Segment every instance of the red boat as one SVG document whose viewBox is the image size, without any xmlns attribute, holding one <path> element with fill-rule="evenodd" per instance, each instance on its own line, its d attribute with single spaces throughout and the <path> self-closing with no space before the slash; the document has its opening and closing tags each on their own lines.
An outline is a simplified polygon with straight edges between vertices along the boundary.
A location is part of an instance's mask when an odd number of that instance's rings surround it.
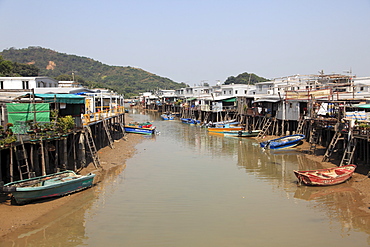
<svg viewBox="0 0 370 247">
<path fill-rule="evenodd" d="M 299 184 L 303 183 L 307 185 L 312 185 L 323 186 L 339 184 L 344 182 L 351 178 L 352 175 L 356 168 L 356 165 L 350 164 L 352 165 L 347 165 L 333 168 L 313 170 L 302 171 L 298 171 L 294 170 L 294 173 L 298 179 Z"/>
</svg>

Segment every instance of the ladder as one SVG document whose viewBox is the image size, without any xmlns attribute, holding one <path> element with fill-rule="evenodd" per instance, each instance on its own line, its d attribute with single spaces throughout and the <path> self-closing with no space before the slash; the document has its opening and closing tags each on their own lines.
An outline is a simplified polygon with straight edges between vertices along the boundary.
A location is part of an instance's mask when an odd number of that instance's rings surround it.
<svg viewBox="0 0 370 247">
<path fill-rule="evenodd" d="M 305 119 L 302 117 L 301 117 L 298 123 L 298 128 L 297 126 L 296 134 L 302 134 L 303 127 L 305 123 Z"/>
<path fill-rule="evenodd" d="M 267 132 L 272 122 L 270 118 L 267 118 L 266 121 L 263 126 L 262 130 L 258 133 L 257 138 L 257 139 L 261 138 L 266 135 Z"/>
<path fill-rule="evenodd" d="M 106 120 L 101 121 L 103 122 L 103 126 L 105 131 L 106 132 L 109 143 L 109 145 L 113 150 L 114 146 L 114 143 L 111 136 L 110 132 L 107 125 Z"/>
<path fill-rule="evenodd" d="M 314 127 L 311 131 L 310 136 L 310 142 L 309 140 L 310 146 L 310 151 L 311 153 L 315 153 L 317 144 L 318 144 L 319 137 L 319 133 Z"/>
<path fill-rule="evenodd" d="M 25 175 L 28 178 L 34 177 L 34 173 L 30 171 L 28 162 L 28 158 L 27 153 L 25 149 L 23 140 L 21 136 L 19 136 L 21 144 L 19 147 L 21 148 L 17 150 L 16 146 L 15 148 L 14 146 L 15 152 L 16 155 L 15 155 L 18 166 L 19 173 L 20 175 L 20 179 L 23 180 Z"/>
<path fill-rule="evenodd" d="M 124 126 L 121 119 L 119 117 L 118 122 L 118 123 L 121 129 L 123 137 L 125 135 L 125 131 Z"/>
<path fill-rule="evenodd" d="M 210 117 L 210 113 L 211 112 L 207 111 L 205 116 L 204 119 L 204 123 L 207 123 L 208 121 L 209 115 Z"/>
<path fill-rule="evenodd" d="M 354 151 L 355 153 L 356 145 L 356 139 L 351 136 L 346 148 L 344 152 L 344 154 L 341 161 L 340 166 L 347 165 L 349 165 L 353 157 Z"/>
<path fill-rule="evenodd" d="M 85 127 L 85 136 L 88 146 L 91 156 L 93 160 L 93 163 L 95 167 L 96 168 L 100 167 L 100 162 L 96 148 L 92 134 L 91 129 L 88 125 L 86 126 Z"/>
<path fill-rule="evenodd" d="M 329 158 L 332 154 L 339 139 L 340 139 L 341 133 L 340 131 L 336 131 L 326 151 L 322 160 L 324 162 L 329 159 Z"/>
</svg>

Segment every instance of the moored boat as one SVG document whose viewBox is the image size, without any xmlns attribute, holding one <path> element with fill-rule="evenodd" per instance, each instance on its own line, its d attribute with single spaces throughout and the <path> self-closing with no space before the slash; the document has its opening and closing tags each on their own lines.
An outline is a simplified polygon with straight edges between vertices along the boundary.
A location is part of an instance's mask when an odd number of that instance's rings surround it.
<svg viewBox="0 0 370 247">
<path fill-rule="evenodd" d="M 298 179 L 299 184 L 303 183 L 307 185 L 315 185 L 320 186 L 335 185 L 346 181 L 351 178 L 357 166 L 352 164 L 338 167 L 324 169 L 312 170 L 301 171 L 293 170 L 294 173 Z"/>
<path fill-rule="evenodd" d="M 150 122 L 141 122 L 143 123 L 135 122 L 131 122 L 127 124 L 127 126 L 139 128 L 148 128 L 152 127 L 152 123 Z"/>
<path fill-rule="evenodd" d="M 145 135 L 153 135 L 155 132 L 156 128 L 157 127 L 153 126 L 147 128 L 134 126 L 126 125 L 124 127 L 126 133 L 144 134 Z"/>
<path fill-rule="evenodd" d="M 228 126 L 230 127 L 225 127 L 207 128 L 208 131 L 213 132 L 221 132 L 236 131 L 240 131 L 244 130 L 244 127 L 240 126 Z"/>
<path fill-rule="evenodd" d="M 174 120 L 174 116 L 171 114 L 162 114 L 161 117 L 163 120 Z"/>
<path fill-rule="evenodd" d="M 47 198 L 52 197 L 61 196 L 85 189 L 93 185 L 93 181 L 95 174 L 91 173 L 84 175 L 78 175 L 72 171 L 68 170 L 66 171 L 60 172 L 43 176 L 27 179 L 17 181 L 5 184 L 2 189 L 4 193 L 11 193 L 14 199 L 17 204 L 24 204 L 34 200 Z"/>
<path fill-rule="evenodd" d="M 237 131 L 238 130 L 234 130 L 230 131 L 226 131 L 222 133 L 224 133 L 224 136 L 241 137 L 256 137 L 259 133 L 262 130 L 251 130 L 245 131 L 241 130 Z"/>
<path fill-rule="evenodd" d="M 290 135 L 267 141 L 259 143 L 262 148 L 269 149 L 278 149 L 291 148 L 296 146 L 300 144 L 301 142 L 305 137 L 305 135 L 301 134 L 297 134 L 293 135 Z"/>
<path fill-rule="evenodd" d="M 179 119 L 183 122 L 181 123 L 196 125 L 196 124 L 200 124 L 200 120 L 198 120 L 190 118 L 181 118 Z"/>
</svg>

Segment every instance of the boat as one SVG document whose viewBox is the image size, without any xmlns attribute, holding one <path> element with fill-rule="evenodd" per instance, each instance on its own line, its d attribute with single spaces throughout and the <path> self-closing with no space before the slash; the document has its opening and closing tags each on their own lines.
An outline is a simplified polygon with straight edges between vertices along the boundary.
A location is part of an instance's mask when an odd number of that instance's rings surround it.
<svg viewBox="0 0 370 247">
<path fill-rule="evenodd" d="M 126 133 L 131 133 L 147 135 L 153 135 L 155 132 L 156 128 L 155 126 L 147 127 L 142 127 L 126 125 L 124 127 Z"/>
<path fill-rule="evenodd" d="M 356 165 L 352 164 L 338 167 L 323 169 L 313 170 L 301 171 L 293 170 L 294 173 L 298 179 L 299 184 L 303 183 L 306 185 L 315 185 L 320 186 L 335 185 L 346 181 L 351 178 L 356 168 Z"/>
<path fill-rule="evenodd" d="M 291 148 L 296 146 L 300 144 L 301 142 L 305 137 L 305 135 L 301 134 L 297 134 L 293 135 L 290 135 L 267 141 L 259 143 L 262 148 L 269 149 L 278 149 Z"/>
<path fill-rule="evenodd" d="M 141 122 L 143 123 L 135 122 L 131 122 L 126 125 L 128 126 L 140 128 L 148 128 L 152 127 L 152 123 L 150 122 Z"/>
<path fill-rule="evenodd" d="M 92 186 L 95 174 L 91 173 L 84 175 L 77 175 L 75 172 L 68 170 L 56 173 L 43 176 L 26 179 L 13 182 L 3 185 L 2 190 L 4 192 L 11 193 L 14 199 L 17 204 L 25 204 L 35 200 L 53 197 L 61 196 L 82 190 Z"/>
<path fill-rule="evenodd" d="M 224 133 L 230 131 L 243 131 L 244 129 L 244 127 L 242 126 L 227 126 L 222 127 L 217 127 L 207 128 L 208 131 L 213 132 L 217 132 Z"/>
<path fill-rule="evenodd" d="M 230 131 L 226 131 L 222 133 L 224 133 L 224 136 L 233 137 L 255 137 L 259 134 L 261 130 L 251 130 L 245 131 L 241 130 L 237 131 L 238 130 L 234 130 Z"/>
<path fill-rule="evenodd" d="M 200 120 L 198 120 L 190 118 L 181 118 L 180 119 L 182 122 L 183 123 L 187 124 L 191 124 L 195 125 L 196 124 L 200 124 Z"/>
<path fill-rule="evenodd" d="M 163 120 L 174 120 L 174 116 L 171 114 L 162 114 L 161 117 Z"/>
</svg>

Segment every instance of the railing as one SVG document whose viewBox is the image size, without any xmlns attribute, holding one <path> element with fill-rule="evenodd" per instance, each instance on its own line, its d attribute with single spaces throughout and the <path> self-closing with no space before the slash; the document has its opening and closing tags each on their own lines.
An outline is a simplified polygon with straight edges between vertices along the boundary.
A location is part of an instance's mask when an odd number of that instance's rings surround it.
<svg viewBox="0 0 370 247">
<path fill-rule="evenodd" d="M 83 125 L 86 125 L 92 122 L 98 121 L 106 118 L 118 115 L 124 113 L 124 107 L 123 106 L 112 108 L 105 110 L 93 113 L 83 114 L 82 122 L 83 120 Z"/>
</svg>

